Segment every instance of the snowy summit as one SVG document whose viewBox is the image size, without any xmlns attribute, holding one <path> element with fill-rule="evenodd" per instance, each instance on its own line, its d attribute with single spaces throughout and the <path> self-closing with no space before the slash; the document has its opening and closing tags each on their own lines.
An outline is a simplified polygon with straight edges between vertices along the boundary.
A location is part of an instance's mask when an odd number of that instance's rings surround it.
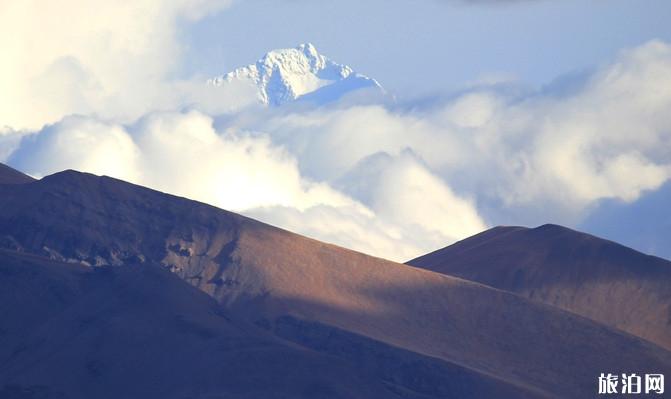
<svg viewBox="0 0 671 399">
<path fill-rule="evenodd" d="M 237 81 L 247 81 L 259 89 L 259 99 L 263 104 L 276 106 L 300 99 L 322 104 L 337 100 L 343 96 L 359 89 L 373 89 L 379 92 L 383 92 L 382 88 L 376 80 L 354 72 L 351 67 L 336 63 L 319 53 L 311 43 L 302 44 L 295 48 L 274 50 L 268 53 L 254 64 L 240 68 L 221 76 L 209 80 L 210 85 L 223 86 L 228 82 Z"/>
</svg>

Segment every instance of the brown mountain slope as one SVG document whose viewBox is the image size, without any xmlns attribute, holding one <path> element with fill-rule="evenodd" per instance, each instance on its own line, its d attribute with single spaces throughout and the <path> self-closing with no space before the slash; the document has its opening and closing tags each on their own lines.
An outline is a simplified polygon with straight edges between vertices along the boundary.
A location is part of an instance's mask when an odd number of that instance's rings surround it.
<svg viewBox="0 0 671 399">
<path fill-rule="evenodd" d="M 0 184 L 19 184 L 28 183 L 35 180 L 31 177 L 20 172 L 6 165 L 0 163 Z"/>
<path fill-rule="evenodd" d="M 275 323 L 272 332 L 286 341 L 272 340 L 265 330 L 221 312 L 216 302 L 162 268 L 152 266 L 143 256 L 125 256 L 103 251 L 107 260 L 120 266 L 92 268 L 76 263 L 65 263 L 30 254 L 5 232 L 13 228 L 27 233 L 38 224 L 37 232 L 58 228 L 57 219 L 75 217 L 69 212 L 82 209 L 80 200 L 60 202 L 62 192 L 35 187 L 26 191 L 40 197 L 18 207 L 40 215 L 57 217 L 17 218 L 1 227 L 6 247 L 22 251 L 0 250 L 0 398 L 78 398 L 135 397 L 196 398 L 226 397 L 349 398 L 353 397 L 426 399 L 435 398 L 538 398 L 538 394 L 453 363 L 391 346 L 364 336 L 317 323 L 307 325 L 298 319 L 286 317 Z M 234 225 L 243 218 L 202 205 L 136 187 L 128 187 L 124 187 L 168 199 L 162 206 L 174 201 L 223 214 L 221 220 Z M 121 245 L 130 237 L 112 223 L 109 229 L 92 238 L 112 247 Z M 40 255 L 61 258 L 52 248 L 38 245 Z M 6 190 L 0 190 L 0 199 L 34 198 L 30 195 L 14 197 Z M 90 237 L 91 223 L 82 223 L 82 237 Z M 129 221 L 125 227 L 137 228 L 138 224 Z M 301 351 L 292 341 L 310 349 Z M 76 188 L 86 189 L 86 185 L 74 184 Z M 129 213 L 120 211 L 119 216 L 128 217 Z M 115 240 L 117 233 L 125 238 Z M 87 198 L 94 190 L 82 195 Z"/>
<path fill-rule="evenodd" d="M 475 283 L 393 263 L 302 237 L 219 209 L 114 180 L 70 171 L 50 176 L 34 184 L 0 188 L 0 230 L 4 247 L 93 264 L 159 263 L 218 300 L 228 311 L 290 341 L 344 358 L 361 357 L 367 361 L 389 354 L 376 345 L 388 345 L 472 369 L 515 385 L 558 397 L 593 397 L 597 376 L 602 372 L 671 372 L 671 354 L 649 343 L 563 311 Z M 414 392 L 429 392 L 434 384 L 411 384 Z"/>
<path fill-rule="evenodd" d="M 300 398 L 400 398 L 381 381 L 365 371 L 341 360 L 282 343 L 250 326 L 232 321 L 213 300 L 158 266 L 93 268 L 51 261 L 37 256 L 0 251 L 0 387 L 0 397 L 73 398 L 260 398 L 277 397 Z"/>
<path fill-rule="evenodd" d="M 555 225 L 545 225 L 534 229 L 519 227 L 498 227 L 482 233 L 408 262 L 414 266 L 475 281 L 565 309 L 649 340 L 671 350 L 671 262 L 643 254 L 613 242 Z"/>
</svg>

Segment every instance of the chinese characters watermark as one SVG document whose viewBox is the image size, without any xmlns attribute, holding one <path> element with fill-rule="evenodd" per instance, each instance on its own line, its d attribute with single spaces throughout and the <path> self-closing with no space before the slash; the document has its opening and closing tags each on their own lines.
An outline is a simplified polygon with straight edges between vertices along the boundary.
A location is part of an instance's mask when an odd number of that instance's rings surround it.
<svg viewBox="0 0 671 399">
<path fill-rule="evenodd" d="M 624 373 L 620 375 L 608 373 L 609 374 L 601 373 L 598 379 L 598 391 L 599 395 L 621 394 L 664 394 L 664 374 L 646 374 L 642 376 L 635 373 L 628 374 Z"/>
</svg>

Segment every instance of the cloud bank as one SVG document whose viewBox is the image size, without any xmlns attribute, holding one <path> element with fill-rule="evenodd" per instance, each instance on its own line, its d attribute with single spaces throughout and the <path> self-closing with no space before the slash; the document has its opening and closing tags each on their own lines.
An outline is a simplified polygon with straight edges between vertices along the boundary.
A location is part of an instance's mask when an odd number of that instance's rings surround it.
<svg viewBox="0 0 671 399">
<path fill-rule="evenodd" d="M 369 253 L 404 259 L 461 237 L 464 233 L 473 234 L 486 227 L 470 202 L 457 196 L 442 181 L 411 155 L 404 154 L 396 158 L 386 156 L 375 172 L 377 176 L 371 183 L 371 202 L 365 204 L 334 188 L 327 182 L 308 179 L 300 173 L 297 159 L 283 148 L 274 144 L 268 135 L 245 135 L 215 130 L 212 118 L 198 111 L 151 113 L 132 125 L 107 123 L 91 117 L 71 116 L 24 137 L 20 145 L 9 158 L 9 164 L 38 177 L 69 168 L 115 177 L 205 202 L 227 209 L 244 213 L 287 228 Z"/>
<path fill-rule="evenodd" d="M 226 7 L 230 2 L 213 0 L 140 0 L 130 2 L 121 0 L 102 1 L 68 0 L 49 2 L 34 0 L 10 0 L 0 2 L 0 46 L 3 50 L 3 61 L 0 65 L 0 125 L 10 126 L 15 129 L 40 128 L 43 124 L 56 122 L 64 116 L 75 113 L 94 114 L 105 117 L 131 119 L 160 107 L 173 107 L 190 94 L 189 83 L 172 79 L 178 71 L 181 50 L 178 39 L 180 25 Z"/>
<path fill-rule="evenodd" d="M 671 179 L 671 79 L 671 46 L 658 40 L 621 52 L 616 58 L 574 81 L 567 77 L 539 90 L 504 90 L 500 84 L 482 85 L 448 97 L 404 103 L 368 103 L 341 101 L 328 107 L 294 106 L 267 108 L 255 106 L 253 89 L 243 86 L 217 90 L 199 77 L 176 79 L 181 51 L 178 39 L 180 26 L 223 8 L 227 2 L 173 0 L 99 4 L 70 0 L 68 4 L 79 16 L 68 22 L 54 19 L 52 6 L 29 2 L 2 3 L 0 41 L 12 60 L 0 68 L 0 158 L 13 166 L 37 177 L 69 168 L 113 176 L 229 209 L 320 239 L 394 260 L 406 260 L 498 224 L 535 224 L 554 222 L 576 226 L 589 218 L 591 212 L 606 200 L 631 205 Z M 31 29 L 25 20 L 42 24 L 46 29 Z M 8 37 L 26 37 L 20 46 Z"/>
<path fill-rule="evenodd" d="M 403 110 L 377 105 L 345 107 L 331 110 L 320 109 L 298 113 L 272 115 L 254 120 L 253 130 L 272 132 L 273 138 L 295 154 L 304 173 L 317 180 L 336 181 L 353 169 L 360 161 L 380 152 L 396 156 L 409 148 L 432 171 L 460 195 L 475 199 L 480 212 L 489 223 L 538 223 L 542 217 L 565 223 L 576 223 L 596 201 L 609 198 L 634 201 L 645 191 L 659 188 L 671 175 L 671 116 L 665 111 L 671 104 L 671 92 L 664 89 L 671 84 L 671 46 L 659 41 L 653 41 L 639 47 L 623 51 L 615 60 L 597 69 L 569 92 L 550 88 L 520 95 L 511 95 L 495 86 L 482 86 L 447 100 Z M 347 192 L 347 183 L 339 184 Z"/>
</svg>

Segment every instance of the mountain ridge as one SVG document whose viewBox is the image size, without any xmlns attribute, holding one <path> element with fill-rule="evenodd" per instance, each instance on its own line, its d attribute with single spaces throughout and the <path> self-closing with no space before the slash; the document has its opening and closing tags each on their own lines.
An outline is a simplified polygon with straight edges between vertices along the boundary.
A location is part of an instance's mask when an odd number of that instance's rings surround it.
<svg viewBox="0 0 671 399">
<path fill-rule="evenodd" d="M 671 353 L 636 337 L 612 329 L 588 319 L 484 285 L 399 264 L 316 241 L 208 205 L 173 196 L 111 178 L 70 171 L 52 175 L 29 185 L 0 186 L 0 245 L 9 250 L 34 253 L 61 261 L 82 262 L 100 266 L 157 263 L 215 299 L 230 314 L 267 331 L 288 333 L 282 338 L 309 346 L 315 337 L 339 336 L 339 341 L 330 344 L 317 340 L 316 349 L 328 351 L 336 347 L 346 358 L 353 338 L 330 332 L 339 330 L 372 340 L 357 346 L 366 353 L 375 353 L 378 342 L 489 375 L 511 386 L 525 389 L 534 396 L 591 397 L 596 375 L 604 370 L 622 372 L 653 367 L 660 370 L 671 369 Z M 588 354 L 578 349 L 589 346 Z"/>
<path fill-rule="evenodd" d="M 360 89 L 372 89 L 383 92 L 381 85 L 374 79 L 357 73 L 349 66 L 336 63 L 318 52 L 312 43 L 304 43 L 294 48 L 278 49 L 269 52 L 255 63 L 232 71 L 223 75 L 209 79 L 208 83 L 214 86 L 222 86 L 233 81 L 240 81 L 247 82 L 257 87 L 259 100 L 263 105 L 278 106 L 301 99 L 318 104 L 331 102 Z"/>
<path fill-rule="evenodd" d="M 667 286 L 671 278 L 671 261 L 642 253 L 615 242 L 553 224 L 546 224 L 533 229 L 516 226 L 499 226 L 407 262 L 409 265 L 481 283 L 570 311 L 646 339 L 671 350 L 671 287 Z M 635 309 L 646 309 L 645 313 Z"/>
<path fill-rule="evenodd" d="M 36 180 L 35 179 L 17 170 L 12 168 L 7 165 L 0 163 L 0 184 L 22 184 L 31 182 Z"/>
</svg>

